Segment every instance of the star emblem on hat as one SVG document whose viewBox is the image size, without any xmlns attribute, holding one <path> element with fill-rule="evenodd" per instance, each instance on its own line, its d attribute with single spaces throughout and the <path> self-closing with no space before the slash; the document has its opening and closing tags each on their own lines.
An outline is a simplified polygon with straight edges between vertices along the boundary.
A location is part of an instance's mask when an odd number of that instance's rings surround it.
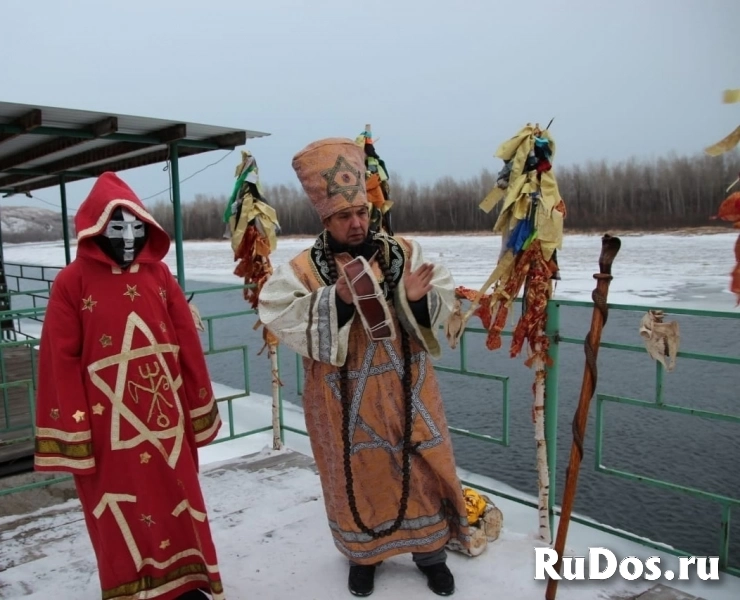
<svg viewBox="0 0 740 600">
<path fill-rule="evenodd" d="M 340 155 L 336 160 L 334 166 L 321 172 L 321 176 L 327 181 L 327 195 L 330 197 L 337 195 L 342 195 L 349 203 L 353 203 L 356 197 L 362 190 L 364 180 L 361 172 L 351 165 L 344 156 Z"/>
</svg>

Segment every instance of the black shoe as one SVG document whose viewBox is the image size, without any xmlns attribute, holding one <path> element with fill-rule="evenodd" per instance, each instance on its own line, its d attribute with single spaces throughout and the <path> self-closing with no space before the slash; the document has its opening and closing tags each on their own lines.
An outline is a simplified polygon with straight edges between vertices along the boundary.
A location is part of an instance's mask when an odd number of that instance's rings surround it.
<svg viewBox="0 0 740 600">
<path fill-rule="evenodd" d="M 427 566 L 417 566 L 427 577 L 429 588 L 436 594 L 442 596 L 448 596 L 453 594 L 455 590 L 454 578 L 446 564 L 443 562 Z"/>
<path fill-rule="evenodd" d="M 374 590 L 374 576 L 377 565 L 350 565 L 348 584 L 349 590 L 353 595 L 363 597 L 371 595 Z"/>
<path fill-rule="evenodd" d="M 209 600 L 210 596 L 206 595 L 203 591 L 197 590 L 191 590 L 182 595 L 178 596 L 176 600 Z"/>
</svg>

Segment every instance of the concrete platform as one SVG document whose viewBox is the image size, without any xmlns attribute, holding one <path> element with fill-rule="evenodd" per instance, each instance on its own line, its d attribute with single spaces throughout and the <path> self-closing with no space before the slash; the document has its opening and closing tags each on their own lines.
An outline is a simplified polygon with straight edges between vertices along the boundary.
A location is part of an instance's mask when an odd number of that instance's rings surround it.
<svg viewBox="0 0 740 600">
<path fill-rule="evenodd" d="M 233 600 L 267 599 L 328 600 L 352 598 L 346 587 L 348 564 L 334 547 L 327 524 L 321 488 L 313 459 L 292 450 L 274 451 L 266 449 L 262 452 L 203 466 L 201 480 L 227 598 Z M 98 600 L 100 596 L 95 559 L 72 482 L 0 497 L 0 598 L 11 600 Z M 456 598 L 516 600 L 544 600 L 545 582 L 534 580 L 534 547 L 542 545 L 528 532 L 519 530 L 515 510 L 501 503 L 505 526 L 499 539 L 489 544 L 484 553 L 474 559 L 452 552 L 447 561 L 456 578 Z M 699 598 L 653 582 L 627 582 L 616 576 L 608 581 L 560 582 L 556 600 L 695 600 Z M 373 600 L 430 600 L 435 597 L 407 554 L 385 561 L 377 572 Z M 729 581 L 700 583 L 703 600 L 737 600 L 740 585 Z M 29 474 L 13 479 L 26 481 L 40 474 Z M 602 545 L 611 548 L 609 539 L 601 539 Z M 567 548 L 575 554 L 581 549 Z"/>
<path fill-rule="evenodd" d="M 637 596 L 633 597 L 636 600 L 705 600 L 702 598 L 688 594 L 674 588 L 662 584 L 658 584 L 649 590 Z"/>
</svg>

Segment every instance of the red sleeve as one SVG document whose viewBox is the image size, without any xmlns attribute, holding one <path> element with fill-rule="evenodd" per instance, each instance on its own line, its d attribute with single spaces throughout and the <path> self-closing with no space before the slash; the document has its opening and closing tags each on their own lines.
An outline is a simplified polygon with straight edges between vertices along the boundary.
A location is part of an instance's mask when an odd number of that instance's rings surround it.
<svg viewBox="0 0 740 600">
<path fill-rule="evenodd" d="M 162 268 L 166 269 L 168 310 L 172 322 L 175 328 L 175 333 L 179 347 L 179 358 L 183 384 L 186 418 L 189 417 L 195 437 L 196 447 L 205 446 L 215 438 L 222 424 L 214 394 L 211 381 L 201 343 L 190 308 L 183 292 L 165 264 Z"/>
<path fill-rule="evenodd" d="M 81 298 L 75 302 L 69 292 L 69 282 L 74 273 L 61 271 L 53 283 L 43 323 L 40 344 L 36 398 L 34 468 L 38 471 L 59 471 L 79 475 L 93 474 L 96 468 L 93 450 L 89 408 L 85 391 L 81 358 L 82 342 L 81 311 L 84 305 Z"/>
</svg>

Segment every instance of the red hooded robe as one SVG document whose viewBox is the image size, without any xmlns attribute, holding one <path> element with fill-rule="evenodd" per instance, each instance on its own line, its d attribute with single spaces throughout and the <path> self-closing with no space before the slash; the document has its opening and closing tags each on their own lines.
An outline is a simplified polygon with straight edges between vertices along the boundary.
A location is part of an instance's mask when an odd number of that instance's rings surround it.
<svg viewBox="0 0 740 600">
<path fill-rule="evenodd" d="M 197 448 L 212 441 L 222 426 L 200 340 L 184 294 L 163 260 L 171 242 L 131 189 L 113 173 L 102 174 L 79 209 L 75 219 L 78 243 L 76 259 L 58 274 L 52 286 L 41 336 L 38 372 L 35 468 L 39 471 L 60 471 L 73 474 L 97 561 L 103 600 L 173 599 L 196 587 L 210 592 L 216 600 L 225 598 L 199 480 Z M 122 206 L 148 224 L 148 240 L 129 268 L 122 270 L 91 239 L 105 230 L 114 209 Z"/>
</svg>

